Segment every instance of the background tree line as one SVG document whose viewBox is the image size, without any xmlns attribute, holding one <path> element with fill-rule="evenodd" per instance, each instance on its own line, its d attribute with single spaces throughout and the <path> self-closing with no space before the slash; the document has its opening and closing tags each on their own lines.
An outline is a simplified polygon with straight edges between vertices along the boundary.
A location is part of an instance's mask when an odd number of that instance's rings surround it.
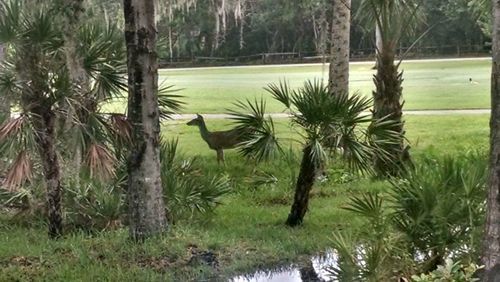
<svg viewBox="0 0 500 282">
<path fill-rule="evenodd" d="M 158 47 L 159 59 L 184 59 L 201 56 L 231 57 L 273 52 L 298 52 L 308 55 L 329 53 L 333 11 L 333 1 L 323 0 L 298 0 L 294 1 L 280 0 L 166 0 L 157 2 Z M 449 52 L 457 52 L 457 46 L 481 49 L 490 40 L 491 28 L 489 28 L 491 19 L 489 6 L 480 0 L 433 0 L 421 2 L 420 12 L 426 17 L 416 32 L 406 35 L 400 42 L 400 47 L 408 47 L 424 33 L 428 33 L 418 41 L 417 46 L 451 46 Z M 374 49 L 375 33 L 375 26 L 361 21 L 356 15 L 362 0 L 352 0 L 351 52 L 366 52 Z M 103 12 L 115 22 L 121 23 L 121 1 L 117 0 L 99 1 L 91 0 L 91 5 L 97 11 Z"/>
</svg>

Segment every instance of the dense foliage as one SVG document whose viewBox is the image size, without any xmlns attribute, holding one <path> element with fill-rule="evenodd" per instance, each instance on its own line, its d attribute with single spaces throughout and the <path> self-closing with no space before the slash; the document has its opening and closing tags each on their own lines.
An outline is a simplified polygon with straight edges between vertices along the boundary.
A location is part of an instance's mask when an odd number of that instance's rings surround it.
<svg viewBox="0 0 500 282">
<path fill-rule="evenodd" d="M 307 56 L 328 54 L 332 15 L 331 1 L 321 0 L 301 0 L 297 1 L 279 0 L 169 0 L 158 2 L 159 55 L 163 59 L 187 59 L 196 56 L 215 56 L 220 57 L 245 56 L 262 53 L 277 52 L 299 52 Z M 418 1 L 422 12 L 426 17 L 415 33 L 402 39 L 400 46 L 407 47 L 413 44 L 417 38 L 426 33 L 416 46 L 416 51 L 427 53 L 455 54 L 465 51 L 483 51 L 484 43 L 489 41 L 490 31 L 488 27 L 490 22 L 489 7 L 481 0 L 448 0 L 442 1 Z M 374 24 L 367 24 L 358 17 L 354 17 L 359 9 L 362 0 L 352 0 L 351 56 L 374 54 Z M 118 23 L 122 20 L 118 9 L 120 1 L 110 0 L 104 2 L 93 0 L 96 12 L 105 10 L 108 17 L 116 17 Z"/>
<path fill-rule="evenodd" d="M 407 277 L 416 273 L 436 272 L 428 277 L 438 277 L 446 271 L 455 272 L 456 277 L 462 273 L 460 264 L 451 262 L 447 260 L 462 261 L 466 264 L 478 262 L 483 222 L 485 215 L 485 193 L 487 170 L 485 158 L 482 154 L 469 154 L 422 159 L 416 167 L 401 178 L 393 179 L 389 191 L 382 193 L 365 193 L 351 197 L 351 201 L 345 208 L 364 219 L 368 228 L 355 232 L 335 231 L 332 242 L 340 257 L 340 263 L 330 270 L 333 276 L 350 281 L 390 281 L 398 277 Z M 448 280 L 428 280 L 423 276 L 418 281 L 473 281 L 468 279 Z M 475 267 L 471 265 L 463 268 Z"/>
</svg>

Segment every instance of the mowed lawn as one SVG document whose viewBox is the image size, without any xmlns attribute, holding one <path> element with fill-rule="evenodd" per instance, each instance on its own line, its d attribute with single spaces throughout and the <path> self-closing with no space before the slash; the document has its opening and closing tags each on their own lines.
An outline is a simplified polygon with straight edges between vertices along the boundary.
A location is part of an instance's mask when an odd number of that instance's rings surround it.
<svg viewBox="0 0 500 282">
<path fill-rule="evenodd" d="M 159 81 L 167 85 L 174 85 L 177 89 L 183 89 L 175 94 L 186 96 L 182 99 L 186 104 L 183 113 L 224 113 L 229 108 L 234 108 L 233 103 L 238 100 L 253 99 L 263 97 L 267 100 L 267 112 L 281 112 L 284 108 L 271 98 L 263 88 L 270 83 L 277 83 L 281 80 L 286 80 L 293 86 L 301 86 L 306 79 L 328 80 L 328 65 L 314 64 L 307 65 L 276 65 L 232 67 L 197 68 L 181 69 L 161 69 Z M 487 58 L 448 60 L 435 60 L 405 61 L 400 68 L 404 71 L 403 91 L 406 110 L 441 109 L 466 109 L 489 108 L 489 83 L 491 68 L 491 60 Z M 351 92 L 357 92 L 363 95 L 371 96 L 373 87 L 374 62 L 357 62 L 351 64 L 350 74 Z M 124 101 L 116 101 L 104 109 L 122 112 L 125 107 Z"/>
<path fill-rule="evenodd" d="M 469 151 L 480 151 L 484 152 L 488 151 L 489 123 L 489 114 L 479 115 L 452 115 L 404 116 L 406 136 L 411 147 L 412 154 L 418 156 L 433 156 L 447 154 L 460 154 Z M 211 156 L 215 162 L 215 151 L 209 149 L 207 144 L 201 139 L 198 128 L 186 125 L 186 121 L 178 120 L 164 123 L 161 134 L 167 139 L 179 139 L 179 148 L 189 156 Z M 276 133 L 285 148 L 290 145 L 299 150 L 301 140 L 295 129 L 291 127 L 287 119 L 276 119 Z M 224 130 L 229 129 L 233 126 L 229 120 L 205 120 L 209 130 Z M 233 158 L 239 162 L 237 150 L 225 150 L 226 157 Z"/>
<path fill-rule="evenodd" d="M 187 69 L 178 70 L 174 69 L 161 69 L 159 80 L 183 89 L 179 94 L 184 95 L 186 104 L 185 113 L 222 113 L 232 106 L 235 101 L 243 99 L 251 99 L 263 97 L 268 99 L 268 112 L 279 112 L 283 109 L 281 105 L 272 100 L 263 88 L 270 83 L 276 83 L 283 79 L 295 86 L 301 86 L 306 79 L 319 79 L 328 80 L 328 66 L 319 64 L 294 66 L 284 65 Z M 402 64 L 401 68 L 404 72 L 404 79 L 403 86 L 405 105 L 405 109 L 460 109 L 489 108 L 489 83 L 491 67 L 491 63 L 489 59 L 482 58 L 473 60 L 415 61 L 408 61 Z M 351 63 L 350 79 L 351 85 L 351 92 L 356 92 L 370 96 L 374 87 L 372 79 L 374 62 Z M 468 80 L 472 77 L 473 83 Z"/>
</svg>

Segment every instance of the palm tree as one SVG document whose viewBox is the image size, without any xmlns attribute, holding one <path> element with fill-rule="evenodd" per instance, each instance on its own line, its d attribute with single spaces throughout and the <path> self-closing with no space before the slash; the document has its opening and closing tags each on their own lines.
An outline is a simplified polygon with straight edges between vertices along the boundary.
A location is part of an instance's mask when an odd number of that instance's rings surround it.
<svg viewBox="0 0 500 282">
<path fill-rule="evenodd" d="M 0 67 L 0 88 L 11 96 L 14 104 L 20 111 L 20 115 L 7 120 L 0 128 L 0 137 L 2 153 L 14 160 L 8 169 L 5 185 L 12 189 L 18 187 L 33 176 L 34 163 L 40 161 L 47 189 L 47 204 L 49 220 L 49 235 L 53 238 L 59 237 L 62 233 L 61 199 L 63 172 L 60 164 L 69 154 L 62 149 L 69 144 L 67 136 L 73 136 L 77 140 L 88 140 L 87 157 L 93 161 L 86 162 L 105 171 L 109 168 L 109 150 L 106 141 L 97 141 L 99 136 L 109 131 L 104 122 L 106 117 L 92 111 L 88 124 L 79 123 L 75 109 L 90 112 L 82 106 L 82 94 L 76 88 L 68 74 L 65 53 L 65 43 L 63 33 L 56 20 L 63 15 L 48 2 L 31 7 L 20 1 L 11 1 L 2 4 L 0 19 L 0 42 L 8 46 L 5 62 Z M 90 87 L 86 97 L 103 97 L 112 92 L 119 93 L 124 84 L 124 60 L 120 58 L 120 50 L 114 48 L 116 40 L 112 40 L 114 32 L 109 28 L 92 33 L 93 28 L 79 28 L 76 35 L 82 47 L 78 49 L 77 55 L 85 60 L 85 74 Z M 64 120 L 71 121 L 72 125 L 68 130 L 59 126 Z M 101 125 L 91 130 L 89 124 Z"/>
<path fill-rule="evenodd" d="M 128 203 L 130 224 L 129 228 L 131 237 L 136 240 L 142 240 L 154 234 L 164 231 L 167 226 L 162 190 L 159 154 L 159 135 L 160 131 L 158 97 L 158 66 L 156 52 L 156 38 L 155 9 L 153 1 L 124 0 L 125 36 L 127 48 L 129 96 L 128 101 L 128 118 L 132 125 L 131 137 L 132 145 L 128 165 Z"/>
<path fill-rule="evenodd" d="M 399 138 L 399 134 L 391 129 L 396 125 L 391 121 L 375 120 L 362 112 L 370 108 L 371 100 L 355 95 L 349 97 L 345 95 L 331 95 L 327 86 L 317 81 L 313 82 L 307 81 L 302 88 L 292 90 L 287 83 L 271 84 L 266 89 L 275 99 L 283 104 L 291 115 L 292 124 L 299 127 L 303 138 L 302 159 L 299 174 L 296 181 L 294 201 L 287 219 L 286 224 L 290 226 L 296 226 L 302 223 L 307 210 L 311 190 L 317 178 L 319 169 L 324 165 L 330 156 L 340 156 L 348 163 L 353 170 L 362 171 L 371 171 L 371 161 L 374 155 L 387 156 L 387 152 L 382 148 Z M 271 121 L 265 121 L 261 118 L 255 120 L 242 118 L 238 120 L 243 128 L 250 128 L 250 139 L 243 143 L 244 150 L 262 152 L 258 155 L 270 155 L 271 145 L 277 142 L 274 136 L 269 133 L 274 130 Z M 257 111 L 259 116 L 263 117 L 264 105 L 261 105 Z M 371 124 L 364 128 L 363 124 Z"/>
<path fill-rule="evenodd" d="M 497 1 L 492 1 L 493 8 L 492 51 L 491 97 L 491 102 L 490 135 L 490 161 L 488 186 L 486 226 L 485 225 L 484 246 L 482 257 L 482 262 L 485 266 L 484 281 L 497 281 L 500 276 L 498 269 L 500 269 L 500 203 L 498 199 L 500 196 L 500 176 L 498 172 L 500 168 L 500 39 L 499 35 L 500 27 L 500 3 Z"/>
<path fill-rule="evenodd" d="M 349 61 L 350 39 L 351 0 L 333 0 L 333 10 L 331 48 L 331 58 L 329 70 L 329 89 L 332 94 L 342 94 L 349 95 Z"/>
<path fill-rule="evenodd" d="M 401 138 L 399 142 L 386 148 L 392 157 L 389 161 L 378 158 L 375 159 L 375 167 L 379 174 L 384 175 L 392 175 L 397 174 L 402 167 L 404 162 L 409 161 L 409 148 L 404 143 L 404 131 L 402 119 L 402 109 L 403 105 L 402 96 L 402 89 L 403 76 L 399 69 L 400 62 L 396 64 L 395 60 L 398 43 L 403 35 L 411 30 L 415 26 L 419 5 L 412 0 L 363 0 L 357 15 L 363 18 L 372 27 L 374 22 L 379 31 L 381 47 L 377 43 L 376 66 L 377 71 L 374 77 L 375 87 L 377 88 L 373 92 L 374 101 L 373 114 L 374 119 L 388 117 L 400 125 L 396 130 L 400 132 Z"/>
</svg>

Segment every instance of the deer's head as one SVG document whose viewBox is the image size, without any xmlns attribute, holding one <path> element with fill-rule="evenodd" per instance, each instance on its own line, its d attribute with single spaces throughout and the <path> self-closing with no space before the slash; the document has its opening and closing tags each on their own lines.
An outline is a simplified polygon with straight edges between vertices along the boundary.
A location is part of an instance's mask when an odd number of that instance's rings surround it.
<svg viewBox="0 0 500 282">
<path fill-rule="evenodd" d="M 187 125 L 192 126 L 198 126 L 202 124 L 203 123 L 204 123 L 203 117 L 201 115 L 197 114 L 197 117 L 194 119 L 193 119 L 187 123 Z"/>
</svg>

